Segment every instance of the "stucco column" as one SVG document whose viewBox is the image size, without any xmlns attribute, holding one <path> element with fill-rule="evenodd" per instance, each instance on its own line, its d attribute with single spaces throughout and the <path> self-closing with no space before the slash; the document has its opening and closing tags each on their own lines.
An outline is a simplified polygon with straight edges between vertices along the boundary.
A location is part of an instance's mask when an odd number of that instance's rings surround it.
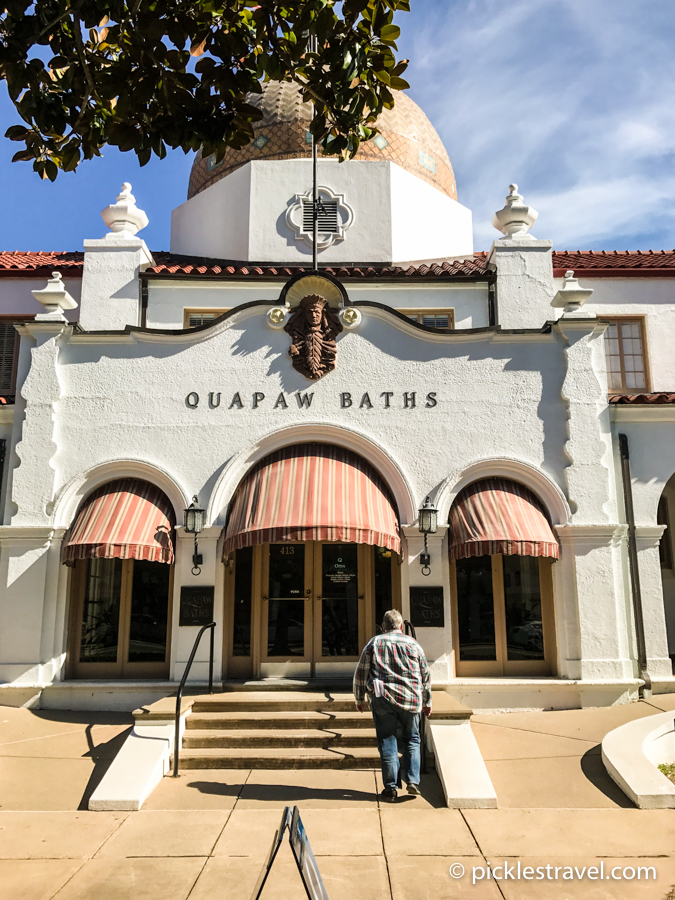
<svg viewBox="0 0 675 900">
<path fill-rule="evenodd" d="M 110 236 L 99 240 L 86 240 L 84 244 L 85 254 L 82 284 L 80 324 L 87 331 L 110 330 L 123 330 L 127 325 L 136 326 L 140 324 L 141 310 L 138 273 L 154 263 L 152 257 L 144 241 L 139 238 Z"/>
<path fill-rule="evenodd" d="M 525 235 L 503 238 L 494 242 L 488 256 L 488 265 L 497 271 L 497 323 L 504 329 L 540 328 L 553 317 L 550 303 L 555 293 L 552 264 L 552 241 L 538 240 Z"/>
<path fill-rule="evenodd" d="M 668 653 L 667 636 L 659 549 L 659 545 L 665 526 L 636 526 L 636 534 L 645 637 L 647 653 L 647 669 L 652 679 L 665 678 L 672 679 L 672 664 Z"/>
<path fill-rule="evenodd" d="M 13 506 L 11 525 L 47 526 L 51 524 L 51 506 L 54 494 L 56 468 L 50 464 L 58 449 L 54 437 L 57 403 L 61 396 L 57 365 L 61 335 L 71 328 L 64 323 L 31 322 L 20 326 L 23 363 L 29 367 L 20 389 L 22 403 L 18 406 L 13 435 L 14 450 L 19 462 L 11 471 L 11 485 Z"/>
<path fill-rule="evenodd" d="M 561 525 L 555 527 L 561 541 L 562 555 L 567 565 L 564 589 L 566 611 L 564 627 L 569 629 L 566 639 L 568 653 L 578 647 L 579 660 L 568 658 L 565 662 L 567 670 L 559 673 L 568 677 L 597 680 L 635 678 L 633 655 L 629 639 L 630 627 L 630 608 L 627 602 L 623 569 L 622 544 L 625 538 L 626 525 Z M 576 616 L 570 617 L 570 606 L 576 600 Z"/>
<path fill-rule="evenodd" d="M 62 572 L 60 566 L 60 552 L 63 530 L 55 530 L 49 527 L 3 526 L 0 530 L 0 682 L 44 686 L 59 678 L 65 658 L 65 619 L 67 572 Z"/>
<path fill-rule="evenodd" d="M 182 526 L 176 526 L 176 557 L 173 590 L 173 598 L 170 676 L 172 680 L 180 681 L 199 630 L 198 626 L 179 626 L 181 586 L 214 586 L 214 620 L 217 624 L 214 637 L 214 683 L 221 682 L 223 669 L 224 567 L 217 550 L 219 538 L 222 532 L 221 526 L 207 528 L 198 536 L 199 552 L 204 556 L 200 574 L 192 575 L 194 544 L 194 535 L 185 533 Z M 209 636 L 208 632 L 203 635 L 188 681 L 204 682 L 208 680 Z"/>
<path fill-rule="evenodd" d="M 100 214 L 111 230 L 103 239 L 84 241 L 85 254 L 82 280 L 80 324 L 87 331 L 108 330 L 122 330 L 127 326 L 141 325 L 141 306 L 139 273 L 155 263 L 144 241 L 136 236 L 137 232 L 147 226 L 148 219 L 145 213 L 136 206 L 135 199 L 131 193 L 131 185 L 125 182 L 115 204 L 106 207 Z"/>
<path fill-rule="evenodd" d="M 565 342 L 566 373 L 561 392 L 568 409 L 568 438 L 564 449 L 570 464 L 564 470 L 573 525 L 617 524 L 617 491 L 611 434 L 610 414 L 607 399 L 607 378 L 603 337 L 607 324 L 588 317 L 570 318 L 563 317 L 554 328 Z"/>
<path fill-rule="evenodd" d="M 425 650 L 434 684 L 447 684 L 451 677 L 452 647 L 452 633 L 448 551 L 447 546 L 448 525 L 439 525 L 437 533 L 427 537 L 431 572 L 428 576 L 423 575 L 419 557 L 424 549 L 424 537 L 415 525 L 403 528 L 406 539 L 407 552 L 402 565 L 401 580 L 404 619 L 410 619 L 410 587 L 441 587 L 443 591 L 444 619 L 444 627 L 426 627 L 416 626 L 417 639 Z"/>
</svg>

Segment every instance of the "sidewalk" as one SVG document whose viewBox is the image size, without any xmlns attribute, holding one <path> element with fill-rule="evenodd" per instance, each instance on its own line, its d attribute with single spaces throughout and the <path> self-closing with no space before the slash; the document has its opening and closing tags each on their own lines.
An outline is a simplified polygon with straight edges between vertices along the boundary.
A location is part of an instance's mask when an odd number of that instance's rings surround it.
<svg viewBox="0 0 675 900">
<path fill-rule="evenodd" d="M 597 745 L 607 731 L 633 718 L 675 708 L 675 694 L 628 706 L 588 710 L 475 716 L 473 727 L 499 798 L 499 810 L 445 810 L 440 786 L 433 772 L 423 779 L 421 799 L 403 796 L 396 805 L 378 803 L 379 774 L 372 771 L 193 771 L 176 780 L 166 777 L 139 813 L 91 813 L 80 809 L 129 728 L 127 717 L 109 714 L 65 714 L 0 708 L 0 900 L 213 900 L 248 900 L 284 805 L 298 805 L 331 900 L 454 900 L 458 898 L 525 900 L 529 898 L 666 900 L 675 882 L 675 810 L 643 811 L 634 809 L 604 772 Z M 267 900 L 301 900 L 305 895 L 288 847 L 281 850 L 262 896 Z M 517 880 L 513 877 L 472 881 L 472 867 L 502 866 L 506 859 L 512 877 L 527 866 L 560 867 L 558 880 Z M 617 864 L 621 869 L 654 866 L 657 880 L 613 880 L 606 874 Z M 604 879 L 563 880 L 564 866 L 593 867 L 603 865 Z M 463 877 L 450 877 L 450 866 L 464 866 Z"/>
</svg>

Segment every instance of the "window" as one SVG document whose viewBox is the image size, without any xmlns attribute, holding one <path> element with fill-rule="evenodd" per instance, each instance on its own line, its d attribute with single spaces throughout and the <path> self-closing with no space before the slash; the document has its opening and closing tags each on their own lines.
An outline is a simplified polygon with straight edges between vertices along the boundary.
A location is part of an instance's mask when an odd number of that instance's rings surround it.
<svg viewBox="0 0 675 900">
<path fill-rule="evenodd" d="M 16 362 L 18 354 L 19 336 L 14 326 L 14 320 L 0 320 L 0 396 L 14 394 L 16 375 Z"/>
<path fill-rule="evenodd" d="M 233 609 L 233 646 L 232 655 L 246 657 L 251 656 L 251 595 L 253 579 L 252 547 L 235 550 L 235 571 Z"/>
<path fill-rule="evenodd" d="M 473 557 L 451 561 L 451 587 L 455 612 L 453 626 L 457 676 L 507 676 L 552 674 L 555 670 L 555 644 L 553 614 L 551 559 L 496 554 L 491 556 Z"/>
<path fill-rule="evenodd" d="M 435 328 L 454 329 L 454 309 L 438 309 L 436 310 L 422 310 L 414 313 L 405 311 L 401 312 L 412 320 L 431 328 Z"/>
<path fill-rule="evenodd" d="M 217 318 L 224 314 L 229 309 L 223 308 L 205 310 L 187 309 L 184 310 L 184 328 L 193 328 L 211 324 Z"/>
<path fill-rule="evenodd" d="M 73 596 L 69 654 L 69 673 L 72 678 L 164 678 L 169 674 L 168 656 L 170 612 L 173 566 L 145 560 L 110 558 L 92 558 L 76 562 L 72 578 Z"/>
<path fill-rule="evenodd" d="M 646 350 L 643 318 L 609 320 L 609 326 L 605 334 L 605 347 L 608 375 L 608 390 L 630 393 L 636 393 L 649 390 L 646 360 Z"/>
</svg>

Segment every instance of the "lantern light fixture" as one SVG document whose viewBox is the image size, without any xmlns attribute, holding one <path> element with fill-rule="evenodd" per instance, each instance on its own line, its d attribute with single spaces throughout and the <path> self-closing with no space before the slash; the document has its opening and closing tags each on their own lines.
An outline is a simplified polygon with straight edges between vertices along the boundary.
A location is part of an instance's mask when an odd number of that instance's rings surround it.
<svg viewBox="0 0 675 900">
<path fill-rule="evenodd" d="M 434 505 L 429 495 L 427 496 L 422 507 L 419 510 L 419 531 L 424 534 L 424 550 L 420 555 L 420 563 L 422 567 L 422 574 L 428 576 L 431 572 L 427 538 L 428 534 L 433 534 L 437 532 L 438 509 Z"/>
<path fill-rule="evenodd" d="M 197 495 L 194 494 L 192 503 L 188 508 L 184 510 L 184 532 L 194 534 L 194 545 L 192 574 L 196 576 L 201 573 L 201 566 L 203 563 L 203 555 L 199 553 L 197 535 L 203 531 L 205 526 L 206 511 L 198 505 L 199 503 Z"/>
</svg>

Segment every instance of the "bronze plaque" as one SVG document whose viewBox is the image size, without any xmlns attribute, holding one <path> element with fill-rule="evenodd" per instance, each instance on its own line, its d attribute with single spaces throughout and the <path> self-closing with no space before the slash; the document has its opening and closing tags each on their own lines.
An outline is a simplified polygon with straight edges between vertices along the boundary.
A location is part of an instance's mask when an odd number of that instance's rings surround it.
<svg viewBox="0 0 675 900">
<path fill-rule="evenodd" d="M 410 621 L 415 628 L 422 627 L 444 627 L 444 602 L 442 586 L 431 586 L 427 587 L 410 587 Z"/>
<path fill-rule="evenodd" d="M 214 594 L 214 586 L 181 586 L 179 621 L 179 626 L 201 626 L 213 622 Z"/>
</svg>

